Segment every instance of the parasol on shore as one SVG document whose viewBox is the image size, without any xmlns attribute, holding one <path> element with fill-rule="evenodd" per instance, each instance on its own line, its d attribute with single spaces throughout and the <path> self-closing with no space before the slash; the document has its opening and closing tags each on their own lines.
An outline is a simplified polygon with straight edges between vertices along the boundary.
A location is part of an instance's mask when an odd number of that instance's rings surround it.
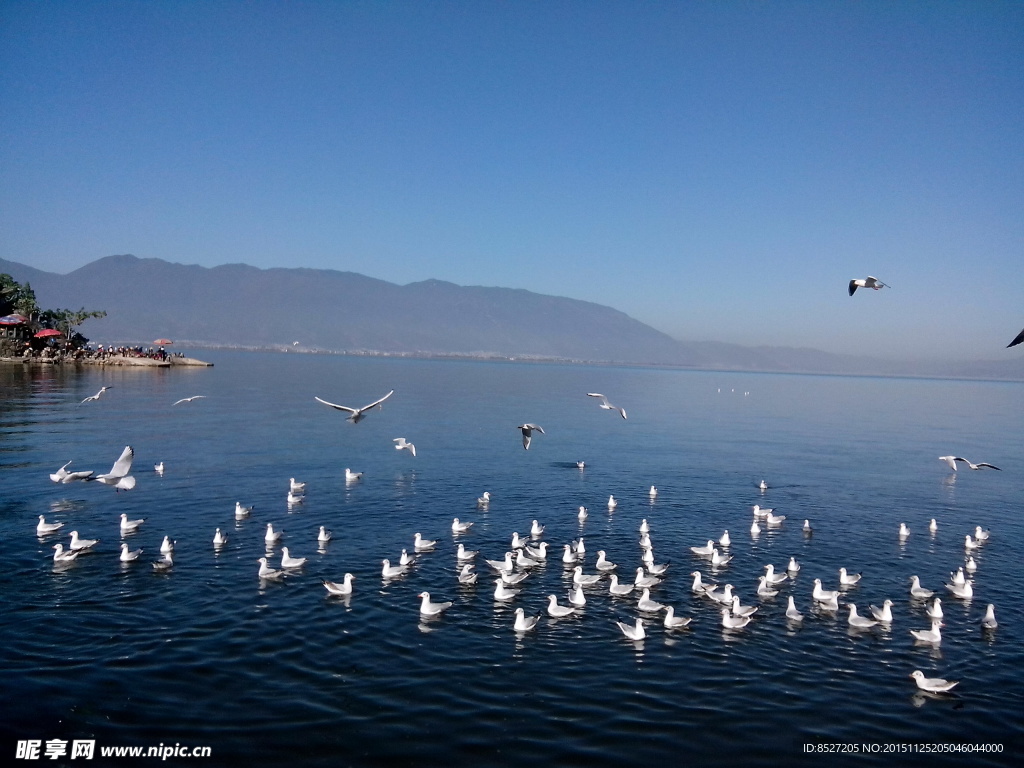
<svg viewBox="0 0 1024 768">
<path fill-rule="evenodd" d="M 28 318 L 19 314 L 11 314 L 1 317 L 0 318 L 0 325 L 19 325 L 27 322 Z"/>
<path fill-rule="evenodd" d="M 63 335 L 59 330 L 53 329 L 44 329 L 34 334 L 35 338 L 41 338 L 58 337 Z"/>
<path fill-rule="evenodd" d="M 164 346 L 173 344 L 172 340 L 164 338 L 160 338 L 153 341 L 153 344 Z"/>
</svg>

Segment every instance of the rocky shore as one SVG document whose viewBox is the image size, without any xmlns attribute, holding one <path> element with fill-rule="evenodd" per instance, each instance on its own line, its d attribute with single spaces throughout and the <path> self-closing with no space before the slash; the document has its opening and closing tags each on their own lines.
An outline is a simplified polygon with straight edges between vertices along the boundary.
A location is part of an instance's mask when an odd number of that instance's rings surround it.
<svg viewBox="0 0 1024 768">
<path fill-rule="evenodd" d="M 169 357 L 165 360 L 145 357 L 125 357 L 113 355 L 104 358 L 92 357 L 85 357 L 78 359 L 63 356 L 51 357 L 0 357 L 0 363 L 7 363 L 29 365 L 113 366 L 152 367 L 167 368 L 171 367 L 184 366 L 213 367 L 213 364 L 193 358 L 183 357 Z"/>
</svg>

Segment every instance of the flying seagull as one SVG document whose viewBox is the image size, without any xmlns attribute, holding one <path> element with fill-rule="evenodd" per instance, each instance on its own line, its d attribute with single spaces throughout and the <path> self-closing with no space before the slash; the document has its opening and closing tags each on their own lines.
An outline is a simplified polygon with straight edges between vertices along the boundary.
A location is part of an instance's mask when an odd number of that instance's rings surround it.
<svg viewBox="0 0 1024 768">
<path fill-rule="evenodd" d="M 405 438 L 401 437 L 393 439 L 393 442 L 396 443 L 395 448 L 397 450 L 407 449 L 415 458 L 416 454 L 415 444 L 409 443 Z"/>
<path fill-rule="evenodd" d="M 969 468 L 973 470 L 978 470 L 982 468 L 988 468 L 1001 471 L 1000 468 L 989 463 L 981 462 L 975 464 L 963 458 L 954 456 L 944 456 L 939 458 L 939 459 L 946 462 L 954 472 L 957 470 L 956 462 L 962 462 L 968 465 Z"/>
<path fill-rule="evenodd" d="M 1007 347 L 1008 348 L 1015 346 L 1024 342 L 1024 330 L 1022 330 L 1011 342 Z"/>
<path fill-rule="evenodd" d="M 132 446 L 126 446 L 120 456 L 113 465 L 109 473 L 89 477 L 87 480 L 98 481 L 104 484 L 114 486 L 116 490 L 129 490 L 135 487 L 135 478 L 129 474 L 134 456 L 134 452 Z"/>
<path fill-rule="evenodd" d="M 335 409 L 345 411 L 349 413 L 348 420 L 356 424 L 364 418 L 365 418 L 366 412 L 375 407 L 377 407 L 392 395 L 394 391 L 394 389 L 376 401 L 360 408 L 353 408 L 329 402 L 318 397 L 315 397 L 316 400 Z"/>
<path fill-rule="evenodd" d="M 68 483 L 77 480 L 84 480 L 89 478 L 93 473 L 93 471 L 67 471 L 67 467 L 73 462 L 70 461 L 58 469 L 56 473 L 50 474 L 50 479 L 56 483 Z"/>
<path fill-rule="evenodd" d="M 878 290 L 883 287 L 890 287 L 872 276 L 868 276 L 867 278 L 861 279 L 854 279 L 849 282 L 849 295 L 853 296 L 858 287 L 867 288 Z"/>
<path fill-rule="evenodd" d="M 87 397 L 82 400 L 80 404 L 92 401 L 98 401 L 101 395 L 106 391 L 113 387 L 112 386 L 103 386 L 95 395 Z M 1013 343 L 1017 343 L 1016 341 Z"/>
<path fill-rule="evenodd" d="M 191 402 L 197 399 L 205 398 L 207 396 L 200 395 L 179 399 L 171 405 L 174 406 L 182 403 Z"/>
<path fill-rule="evenodd" d="M 542 434 L 545 434 L 543 428 L 537 425 L 530 423 L 525 423 L 516 427 L 522 431 L 523 439 L 523 445 L 524 449 L 528 450 L 531 443 L 533 430 L 535 430 Z"/>
<path fill-rule="evenodd" d="M 606 396 L 600 393 L 586 393 L 590 397 L 600 398 L 601 400 L 599 407 L 606 410 L 613 410 L 618 412 L 624 420 L 627 418 L 625 410 L 614 405 L 609 402 Z"/>
</svg>

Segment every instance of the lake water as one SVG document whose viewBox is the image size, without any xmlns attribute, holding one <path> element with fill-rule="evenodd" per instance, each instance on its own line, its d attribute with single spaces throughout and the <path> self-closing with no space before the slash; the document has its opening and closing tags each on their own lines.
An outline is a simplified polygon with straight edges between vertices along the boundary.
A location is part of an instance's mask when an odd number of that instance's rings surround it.
<svg viewBox="0 0 1024 768">
<path fill-rule="evenodd" d="M 698 372 L 649 369 L 203 351 L 213 369 L 0 368 L 0 544 L 2 548 L 3 750 L 25 740 L 88 739 L 100 746 L 209 745 L 204 765 L 542 765 L 1019 764 L 1024 757 L 1024 616 L 1020 603 L 1024 541 L 1024 384 Z M 522 637 L 511 630 L 515 606 L 540 614 L 550 593 L 565 605 L 572 572 L 561 564 L 562 545 L 584 535 L 588 574 L 601 548 L 629 581 L 640 562 L 638 526 L 647 518 L 657 560 L 673 564 L 652 596 L 694 620 L 686 630 L 667 631 L 654 619 L 639 644 L 622 637 L 614 622 L 637 617 L 636 598 L 610 598 L 605 582 L 588 590 L 583 614 L 558 621 L 543 616 L 536 630 Z M 507 605 L 493 601 L 494 573 L 482 560 L 502 558 L 514 530 L 526 535 L 534 518 L 545 524 L 551 555 Z M 1002 744 L 1003 753 L 807 755 L 805 743 L 915 744 Z M 127 443 L 135 447 L 135 490 L 119 493 L 98 483 L 53 484 L 46 476 L 64 463 L 105 473 Z M 695 568 L 760 608 L 747 629 L 724 631 L 717 606 L 689 590 Z M 302 570 L 276 583 L 256 577 L 267 522 L 284 531 L 291 554 L 310 558 Z M 993 531 L 976 555 L 975 598 L 965 604 L 943 587 L 964 562 L 964 536 L 978 525 Z M 928 628 L 923 604 L 908 595 L 913 574 L 944 599 L 941 646 L 916 645 L 908 630 Z M 813 578 L 835 590 L 840 566 L 865 575 L 834 616 L 811 606 Z M 402 580 L 381 581 L 381 559 L 395 560 L 417 532 L 439 542 Z M 888 597 L 895 602 L 891 630 L 849 631 L 845 603 L 855 602 L 863 615 Z M 101 543 L 68 568 L 54 568 L 51 547 L 73 529 Z M 792 555 L 803 568 L 773 599 L 757 599 L 756 580 L 769 562 L 782 571 Z M 730 530 L 732 562 L 716 569 L 688 549 Z M 147 520 L 126 542 L 144 550 L 141 562 L 123 566 L 118 559 L 120 514 Z M 312 398 L 361 406 L 394 389 L 396 394 L 357 425 Z M 962 682 L 949 696 L 920 695 L 909 675 L 915 669 Z M 476 587 L 459 587 L 456 542 L 478 551 Z M 754 504 L 772 507 L 787 520 L 755 538 L 749 532 Z M 936 458 L 947 453 L 996 464 L 1004 471 L 951 471 Z M 177 541 L 173 570 L 157 574 L 151 566 L 164 534 Z M 440 619 L 421 621 L 417 594 L 455 603 Z M 330 598 L 320 583 L 356 575 L 352 599 Z M 305 501 L 291 510 L 286 503 L 289 476 L 308 483 Z M 525 452 L 516 425 L 527 421 L 546 429 Z M 66 524 L 59 535 L 36 538 L 38 515 Z M 597 407 L 593 390 L 628 410 L 628 421 Z M 979 623 L 988 602 L 996 605 L 999 629 L 983 632 Z M 798 627 L 783 617 L 789 594 L 806 617 Z M 468 534 L 452 537 L 452 517 L 476 523 Z M 256 506 L 251 518 L 235 521 L 234 502 Z M 316 543 L 320 524 L 335 534 L 323 553 Z M 415 443 L 418 456 L 393 449 L 396 436 Z M 230 538 L 218 553 L 210 543 L 217 526 Z M 98 402 L 78 405 L 103 385 L 114 385 Z M 896 534 L 901 521 L 913 531 L 903 544 Z M 475 503 L 485 489 L 493 496 L 488 509 Z M 206 398 L 171 407 L 176 399 L 199 394 Z M 365 475 L 346 485 L 346 466 Z"/>
</svg>

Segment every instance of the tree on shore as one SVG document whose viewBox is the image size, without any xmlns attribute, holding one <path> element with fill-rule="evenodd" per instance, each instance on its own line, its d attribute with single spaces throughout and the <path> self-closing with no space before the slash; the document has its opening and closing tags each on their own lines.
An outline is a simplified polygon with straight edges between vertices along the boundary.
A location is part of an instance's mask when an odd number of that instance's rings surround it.
<svg viewBox="0 0 1024 768">
<path fill-rule="evenodd" d="M 106 317 L 106 311 L 90 311 L 83 308 L 77 311 L 65 309 L 54 309 L 40 310 L 34 292 L 29 283 L 19 284 L 10 274 L 0 274 L 0 317 L 15 313 L 27 317 L 29 329 L 34 332 L 44 329 L 58 330 L 75 348 L 83 346 L 89 341 L 76 329 L 89 319 Z"/>
<path fill-rule="evenodd" d="M 91 318 L 102 318 L 106 316 L 106 311 L 88 311 L 83 308 L 77 311 L 62 309 L 45 310 L 39 314 L 39 323 L 46 328 L 53 328 L 60 331 L 66 339 L 76 346 L 86 343 L 88 340 L 75 329 Z"/>
<path fill-rule="evenodd" d="M 13 279 L 11 275 L 4 273 L 0 275 L 0 316 L 5 316 L 14 313 L 20 314 L 31 320 L 34 315 L 38 315 L 39 309 L 35 295 L 29 283 L 22 285 Z"/>
</svg>

